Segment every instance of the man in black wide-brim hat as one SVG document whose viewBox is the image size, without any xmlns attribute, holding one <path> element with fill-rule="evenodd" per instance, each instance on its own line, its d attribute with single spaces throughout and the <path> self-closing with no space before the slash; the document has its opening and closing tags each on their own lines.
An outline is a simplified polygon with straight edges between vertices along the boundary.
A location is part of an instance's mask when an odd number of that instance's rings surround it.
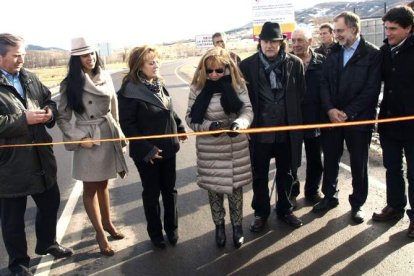
<svg viewBox="0 0 414 276">
<path fill-rule="evenodd" d="M 305 92 L 304 67 L 300 59 L 286 52 L 286 41 L 279 24 L 274 22 L 265 22 L 259 36 L 258 52 L 240 62 L 240 68 L 247 82 L 247 86 L 254 113 L 253 127 L 268 127 L 294 125 L 302 124 L 301 102 Z M 278 198 L 276 205 L 276 211 L 279 219 L 296 228 L 302 226 L 302 221 L 292 213 L 293 206 L 289 200 L 292 184 L 292 171 L 296 171 L 301 162 L 302 138 L 302 131 L 282 131 L 274 132 L 259 133 L 251 135 L 250 152 L 251 150 L 253 177 L 253 197 L 252 206 L 254 210 L 255 218 L 250 227 L 251 232 L 260 232 L 265 226 L 271 210 L 268 184 L 270 159 L 275 158 L 276 166 L 276 183 Z"/>
</svg>

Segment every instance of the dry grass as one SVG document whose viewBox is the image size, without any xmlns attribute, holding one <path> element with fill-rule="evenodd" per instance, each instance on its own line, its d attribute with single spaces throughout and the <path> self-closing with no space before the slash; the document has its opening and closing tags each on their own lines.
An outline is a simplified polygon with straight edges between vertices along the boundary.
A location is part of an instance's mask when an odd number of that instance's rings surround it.
<svg viewBox="0 0 414 276">
<path fill-rule="evenodd" d="M 28 70 L 36 74 L 44 85 L 50 88 L 53 87 L 58 86 L 62 80 L 63 80 L 67 73 L 67 66 L 62 66 L 58 67 L 41 68 L 37 69 L 30 69 Z M 127 65 L 124 63 L 116 63 L 112 64 L 107 64 L 106 67 L 107 70 L 121 70 L 127 68 Z"/>
<path fill-rule="evenodd" d="M 60 67 L 41 68 L 37 69 L 30 69 L 30 71 L 36 74 L 44 85 L 48 87 L 53 87 L 59 85 L 60 83 L 66 75 L 67 73 L 67 68 L 66 66 L 62 66 Z"/>
</svg>

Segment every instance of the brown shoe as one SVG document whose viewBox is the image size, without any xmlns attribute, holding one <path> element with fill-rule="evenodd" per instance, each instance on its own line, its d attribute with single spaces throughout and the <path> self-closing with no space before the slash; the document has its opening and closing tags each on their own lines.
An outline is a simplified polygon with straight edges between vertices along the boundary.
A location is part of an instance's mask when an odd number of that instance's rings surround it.
<svg viewBox="0 0 414 276">
<path fill-rule="evenodd" d="M 410 238 L 414 239 L 414 221 L 411 221 L 408 229 L 407 236 Z"/>
<path fill-rule="evenodd" d="M 397 220 L 401 219 L 404 215 L 404 211 L 397 210 L 387 205 L 386 207 L 382 209 L 381 213 L 374 213 L 372 217 L 373 220 L 376 221 L 382 222 L 384 221 Z"/>
</svg>

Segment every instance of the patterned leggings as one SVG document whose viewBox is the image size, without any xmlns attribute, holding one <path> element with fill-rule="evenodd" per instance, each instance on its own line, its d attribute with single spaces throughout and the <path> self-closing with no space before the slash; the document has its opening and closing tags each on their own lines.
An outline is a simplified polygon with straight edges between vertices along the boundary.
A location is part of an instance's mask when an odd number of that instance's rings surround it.
<svg viewBox="0 0 414 276">
<path fill-rule="evenodd" d="M 230 218 L 232 225 L 242 225 L 243 209 L 243 191 L 241 187 L 234 190 L 232 194 L 227 196 L 228 197 L 230 214 Z M 224 194 L 208 191 L 209 200 L 210 204 L 213 221 L 217 225 L 224 223 L 224 220 L 226 212 L 223 205 L 224 199 Z"/>
</svg>

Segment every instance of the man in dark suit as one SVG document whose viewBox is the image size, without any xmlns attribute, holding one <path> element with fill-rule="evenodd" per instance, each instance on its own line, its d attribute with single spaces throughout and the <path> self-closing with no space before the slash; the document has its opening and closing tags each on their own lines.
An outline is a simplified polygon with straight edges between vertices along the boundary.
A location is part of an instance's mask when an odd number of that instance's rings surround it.
<svg viewBox="0 0 414 276">
<path fill-rule="evenodd" d="M 286 46 L 285 37 L 282 33 L 278 23 L 266 22 L 263 26 L 259 37 L 258 52 L 249 57 L 241 62 L 240 67 L 247 82 L 247 86 L 254 113 L 253 127 L 267 127 L 293 125 L 302 125 L 301 105 L 305 90 L 304 67 L 299 58 L 286 52 Z M 269 166 L 271 158 L 276 158 L 276 183 L 278 197 L 276 208 L 278 218 L 294 227 L 302 226 L 302 221 L 292 213 L 293 207 L 289 200 L 292 184 L 292 171 L 296 171 L 301 162 L 302 136 L 302 131 L 283 131 L 281 132 L 270 132 L 251 135 L 250 149 L 253 173 L 253 197 L 252 206 L 256 216 L 250 227 L 251 232 L 258 232 L 263 229 L 270 214 L 270 201 L 268 183 L 269 175 Z"/>
<path fill-rule="evenodd" d="M 327 57 L 323 70 L 323 77 L 321 87 L 321 99 L 324 122 L 339 123 L 350 121 L 358 121 L 375 119 L 376 107 L 381 84 L 380 75 L 380 53 L 377 47 L 364 40 L 360 33 L 360 18 L 352 12 L 343 12 L 334 18 L 334 31 L 338 44 Z M 351 217 L 355 223 L 361 223 L 365 220 L 362 207 L 366 200 L 368 192 L 368 174 L 367 170 L 368 152 L 372 134 L 373 125 L 361 125 L 363 126 L 323 128 L 322 133 L 322 145 L 324 156 L 324 171 L 322 187 L 324 198 L 312 208 L 314 212 L 322 212 L 338 206 L 338 181 L 339 163 L 343 152 L 345 140 L 350 156 L 353 193 L 348 197 L 352 208 Z"/>
<path fill-rule="evenodd" d="M 409 116 L 414 116 L 414 73 L 413 69 L 414 59 L 414 13 L 411 8 L 400 6 L 389 10 L 382 19 L 384 23 L 386 38 L 385 43 L 381 48 L 382 56 L 382 75 L 384 83 L 384 94 L 380 110 L 379 118 L 387 118 Z M 403 158 L 404 154 L 407 163 L 408 197 L 411 207 L 407 212 L 410 222 L 407 234 L 409 238 L 414 238 L 414 156 L 414 121 L 409 121 L 386 124 L 380 124 L 379 129 L 381 145 L 383 152 L 383 163 L 386 170 L 387 204 L 380 213 L 374 213 L 372 217 L 373 221 L 388 221 L 401 219 L 404 215 L 404 210 L 407 204 L 406 185 L 403 172 Z"/>
</svg>

